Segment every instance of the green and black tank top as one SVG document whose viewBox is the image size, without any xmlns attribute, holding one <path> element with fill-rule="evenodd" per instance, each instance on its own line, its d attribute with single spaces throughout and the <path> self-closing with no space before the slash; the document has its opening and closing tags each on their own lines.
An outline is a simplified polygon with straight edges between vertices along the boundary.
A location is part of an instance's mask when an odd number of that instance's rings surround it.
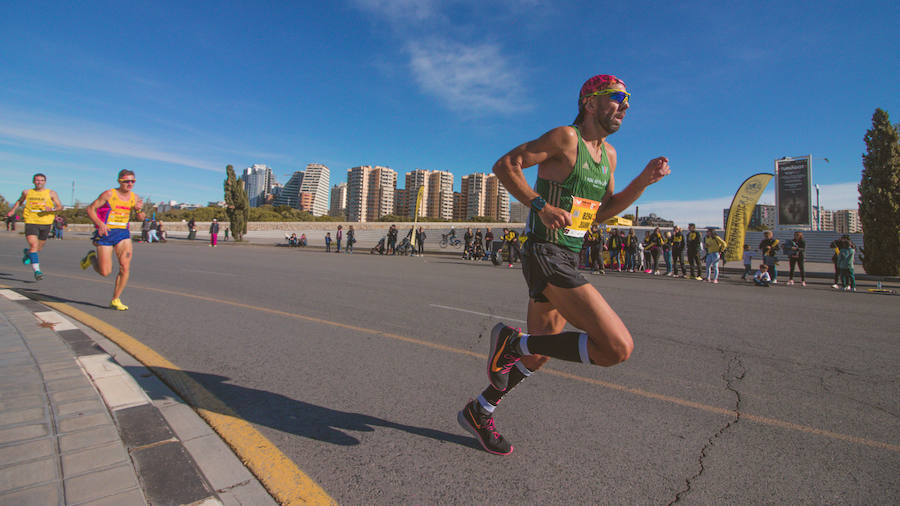
<svg viewBox="0 0 900 506">
<path fill-rule="evenodd" d="M 583 140 L 579 128 L 573 125 L 578 137 L 577 157 L 572 171 L 563 183 L 559 183 L 538 177 L 534 189 L 549 204 L 562 209 L 573 214 L 573 226 L 566 229 L 558 229 L 552 232 L 547 229 L 534 210 L 530 210 L 527 227 L 528 237 L 535 240 L 553 243 L 577 253 L 582 249 L 584 235 L 596 215 L 599 205 L 606 194 L 611 170 L 605 144 L 601 148 L 601 157 L 599 162 L 594 160 Z M 580 203 L 573 212 L 573 204 L 576 200 Z"/>
</svg>

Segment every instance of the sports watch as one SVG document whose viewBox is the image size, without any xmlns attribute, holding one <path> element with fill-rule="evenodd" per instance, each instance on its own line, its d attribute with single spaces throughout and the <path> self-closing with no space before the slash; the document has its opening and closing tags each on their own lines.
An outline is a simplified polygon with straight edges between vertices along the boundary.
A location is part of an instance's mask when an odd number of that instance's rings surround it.
<svg viewBox="0 0 900 506">
<path fill-rule="evenodd" d="M 544 198 L 539 195 L 530 201 L 530 206 L 534 211 L 539 213 L 545 206 L 547 204 Z"/>
</svg>

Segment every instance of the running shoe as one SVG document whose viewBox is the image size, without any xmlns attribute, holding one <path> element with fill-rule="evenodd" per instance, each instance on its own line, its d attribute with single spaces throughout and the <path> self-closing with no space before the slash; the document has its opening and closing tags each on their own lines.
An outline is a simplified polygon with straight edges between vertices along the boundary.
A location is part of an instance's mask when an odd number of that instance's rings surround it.
<svg viewBox="0 0 900 506">
<path fill-rule="evenodd" d="M 80 261 L 80 267 L 85 270 L 92 265 L 92 259 L 98 256 L 94 250 L 90 250 Z"/>
<path fill-rule="evenodd" d="M 483 411 L 477 400 L 471 400 L 458 414 L 457 420 L 461 427 L 475 436 L 485 451 L 497 455 L 508 455 L 515 449 L 496 430 L 492 415 Z"/>
<path fill-rule="evenodd" d="M 836 284 L 832 284 L 834 285 L 831 285 L 833 289 L 837 289 L 840 287 Z"/>
<path fill-rule="evenodd" d="M 44 275 L 41 271 L 37 270 L 39 271 L 34 271 L 34 277 L 36 281 L 39 281 L 43 279 Z"/>
<path fill-rule="evenodd" d="M 693 279 L 703 281 L 703 278 L 701 276 L 697 276 Z"/>
<path fill-rule="evenodd" d="M 23 255 L 24 255 L 22 260 L 23 264 L 27 265 L 31 264 L 31 260 L 29 254 L 29 248 L 24 248 L 23 251 Z"/>
<path fill-rule="evenodd" d="M 487 370 L 490 382 L 498 391 L 504 391 L 507 389 L 510 370 L 521 357 L 517 350 L 511 344 L 517 339 L 520 334 L 516 329 L 506 326 L 502 323 L 498 323 L 491 331 L 491 346 L 487 364 Z"/>
<path fill-rule="evenodd" d="M 110 306 L 112 308 L 120 311 L 124 311 L 128 309 L 128 306 L 124 305 L 121 301 L 121 300 L 117 298 L 111 301 Z"/>
</svg>

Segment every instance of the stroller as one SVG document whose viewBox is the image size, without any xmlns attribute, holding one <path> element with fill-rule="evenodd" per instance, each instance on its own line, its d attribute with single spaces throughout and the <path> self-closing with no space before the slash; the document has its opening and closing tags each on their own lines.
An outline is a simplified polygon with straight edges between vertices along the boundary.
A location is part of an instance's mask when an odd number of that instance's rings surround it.
<svg viewBox="0 0 900 506">
<path fill-rule="evenodd" d="M 409 255 L 412 251 L 412 245 L 408 237 L 404 237 L 400 244 L 396 247 L 396 252 L 401 255 Z"/>
<path fill-rule="evenodd" d="M 370 249 L 370 254 L 376 254 L 384 255 L 385 253 L 386 245 L 385 247 L 386 241 L 386 236 L 383 236 L 374 247 Z"/>
</svg>

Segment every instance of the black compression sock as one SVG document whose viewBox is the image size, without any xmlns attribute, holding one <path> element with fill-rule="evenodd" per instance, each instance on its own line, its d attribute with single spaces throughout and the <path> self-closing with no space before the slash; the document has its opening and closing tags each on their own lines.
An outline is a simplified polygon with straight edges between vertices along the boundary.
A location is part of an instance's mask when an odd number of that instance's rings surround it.
<svg viewBox="0 0 900 506">
<path fill-rule="evenodd" d="M 588 355 L 588 335 L 580 332 L 571 331 L 553 335 L 546 335 L 540 336 L 530 335 L 522 336 L 517 343 L 520 351 L 524 355 L 537 354 L 572 362 L 579 362 L 589 364 L 593 364 Z"/>
<path fill-rule="evenodd" d="M 490 404 L 496 406 L 504 396 L 523 380 L 534 372 L 531 372 L 527 375 L 521 371 L 520 367 L 525 368 L 520 362 L 510 370 L 507 389 L 504 392 L 499 390 L 490 385 L 482 392 L 481 396 Z"/>
</svg>

